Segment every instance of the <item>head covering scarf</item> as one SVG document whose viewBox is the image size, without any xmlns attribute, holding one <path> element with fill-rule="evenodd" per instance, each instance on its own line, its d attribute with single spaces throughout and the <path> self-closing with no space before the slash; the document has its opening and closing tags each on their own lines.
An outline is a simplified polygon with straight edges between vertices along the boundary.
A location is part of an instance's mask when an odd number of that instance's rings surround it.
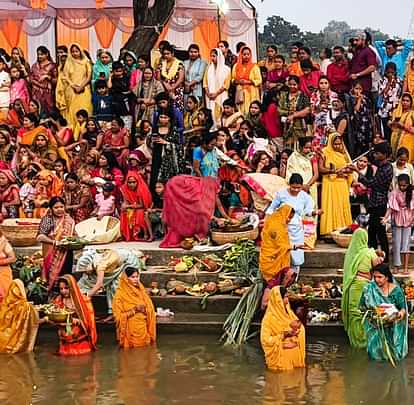
<svg viewBox="0 0 414 405">
<path fill-rule="evenodd" d="M 17 180 L 12 170 L 8 169 L 4 169 L 6 170 L 2 170 L 2 174 L 4 174 L 7 178 L 9 182 L 9 184 L 15 184 Z"/>
<path fill-rule="evenodd" d="M 137 69 L 137 63 L 138 59 L 136 55 L 133 51 L 129 50 L 125 50 L 123 53 L 122 58 L 122 60 L 127 71 L 128 76 L 133 70 Z M 134 63 L 130 66 L 129 67 L 126 63 L 125 57 L 128 55 L 134 60 Z"/>
<path fill-rule="evenodd" d="M 97 52 L 97 58 L 96 62 L 93 67 L 92 83 L 93 82 L 94 82 L 101 78 L 101 73 L 105 74 L 104 80 L 108 80 L 112 69 L 113 58 L 111 53 L 107 50 L 103 49 L 99 49 Z M 110 56 L 110 60 L 108 64 L 103 64 L 100 58 L 100 57 L 104 52 Z"/>
<path fill-rule="evenodd" d="M 305 331 L 302 325 L 298 337 L 288 339 L 297 342 L 298 346 L 296 349 L 283 350 L 283 344 L 287 339 L 283 339 L 283 333 L 291 330 L 291 323 L 299 320 L 292 310 L 289 303 L 285 305 L 280 292 L 280 287 L 276 287 L 271 290 L 268 306 L 264 317 L 262 321 L 260 338 L 263 350 L 265 354 L 265 358 L 268 368 L 275 370 L 288 370 L 297 367 L 305 367 Z"/>
<path fill-rule="evenodd" d="M 11 353 L 28 352 L 33 351 L 38 329 L 38 314 L 33 305 L 27 301 L 24 285 L 21 280 L 17 279 L 12 281 L 7 293 L 5 299 L 0 306 L 0 353 Z"/>
<path fill-rule="evenodd" d="M 225 58 L 223 54 L 220 49 L 216 48 L 214 49 L 217 54 L 217 65 L 210 63 L 207 69 L 207 80 L 208 78 L 209 91 L 213 93 L 217 92 L 224 84 L 230 73 L 230 69 L 225 63 Z"/>
<path fill-rule="evenodd" d="M 337 169 L 344 168 L 346 165 L 351 163 L 352 161 L 347 150 L 345 146 L 341 135 L 336 132 L 332 132 L 329 136 L 327 145 L 322 152 L 325 159 L 325 166 L 329 168 L 331 164 Z M 335 151 L 333 147 L 333 143 L 337 138 L 341 139 L 342 145 L 342 151 Z"/>
<path fill-rule="evenodd" d="M 246 46 L 241 49 L 241 50 L 238 56 L 238 60 L 236 66 L 235 65 L 236 73 L 236 80 L 250 80 L 250 75 L 251 71 L 255 65 L 252 60 L 252 52 L 250 48 Z M 250 52 L 250 56 L 249 60 L 247 64 L 243 64 L 243 54 L 244 50 L 249 50 Z"/>
<path fill-rule="evenodd" d="M 117 330 L 117 338 L 121 347 L 125 348 L 129 348 L 145 346 L 154 343 L 156 339 L 156 320 L 154 306 L 144 287 L 140 281 L 137 287 L 131 284 L 125 272 L 121 277 L 119 286 L 115 294 L 113 304 L 113 311 L 116 322 Z M 137 313 L 132 316 L 128 316 L 128 312 L 138 305 L 144 305 L 146 309 L 145 314 Z"/>
<path fill-rule="evenodd" d="M 271 216 L 266 219 L 262 233 L 262 241 L 259 259 L 259 267 L 265 281 L 268 282 L 272 280 L 281 270 L 290 267 L 290 253 L 291 247 L 287 227 L 288 221 L 293 209 L 290 205 L 282 205 L 279 209 L 274 212 Z"/>
<path fill-rule="evenodd" d="M 38 175 L 39 178 L 47 178 L 50 184 L 50 185 L 48 189 L 48 193 L 50 197 L 61 196 L 64 188 L 64 184 L 63 183 L 54 173 L 49 170 L 44 169 L 39 172 Z"/>
</svg>

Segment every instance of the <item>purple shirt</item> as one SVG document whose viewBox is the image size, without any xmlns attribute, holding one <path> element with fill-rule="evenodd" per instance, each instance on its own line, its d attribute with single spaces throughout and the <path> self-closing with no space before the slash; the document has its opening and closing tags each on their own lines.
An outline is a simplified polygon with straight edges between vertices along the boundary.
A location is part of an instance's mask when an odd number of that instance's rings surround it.
<svg viewBox="0 0 414 405">
<path fill-rule="evenodd" d="M 353 74 L 359 73 L 364 70 L 370 66 L 376 66 L 376 55 L 369 47 L 365 47 L 357 50 L 352 59 L 350 65 L 350 73 Z M 368 73 L 370 74 L 358 77 L 357 81 L 360 82 L 363 87 L 365 93 L 370 93 L 372 86 L 372 73 Z"/>
</svg>

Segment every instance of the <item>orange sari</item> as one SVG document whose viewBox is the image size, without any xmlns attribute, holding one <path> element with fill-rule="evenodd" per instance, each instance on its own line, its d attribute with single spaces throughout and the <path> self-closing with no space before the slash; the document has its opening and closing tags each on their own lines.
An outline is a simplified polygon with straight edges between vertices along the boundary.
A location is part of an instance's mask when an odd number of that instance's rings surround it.
<svg viewBox="0 0 414 405">
<path fill-rule="evenodd" d="M 93 305 L 90 298 L 82 294 L 76 282 L 76 279 L 71 275 L 66 275 L 61 278 L 68 282 L 71 297 L 76 311 L 75 317 L 80 322 L 76 324 L 72 323 L 70 332 L 66 328 L 66 326 L 60 327 L 58 332 L 60 341 L 59 352 L 60 355 L 81 355 L 96 350 L 97 335 Z M 53 303 L 61 308 L 66 308 L 60 295 L 52 301 Z"/>
<path fill-rule="evenodd" d="M 5 297 L 13 278 L 11 268 L 8 264 L 4 266 L 0 266 L 0 304 Z M 13 252 L 13 248 L 4 236 L 0 236 L 0 260 L 10 256 Z"/>
<path fill-rule="evenodd" d="M 156 339 L 156 319 L 154 306 L 145 288 L 140 282 L 137 288 L 130 283 L 125 273 L 121 277 L 119 286 L 115 294 L 113 302 L 113 313 L 116 321 L 117 337 L 120 347 L 128 349 L 131 348 L 146 346 L 155 343 Z M 135 313 L 131 310 L 138 305 L 144 305 L 146 309 L 145 314 L 140 312 Z"/>
<path fill-rule="evenodd" d="M 120 188 L 121 194 L 124 202 L 128 204 L 134 204 L 136 203 L 141 204 L 142 208 L 129 208 L 121 211 L 120 221 L 121 233 L 126 241 L 135 241 L 139 240 L 139 233 L 142 231 L 148 231 L 145 221 L 145 210 L 151 207 L 152 201 L 152 197 L 148 187 L 141 175 L 133 171 L 129 171 L 126 177 L 125 183 Z M 137 182 L 135 190 L 131 190 L 128 186 L 128 178 L 134 178 Z"/>
</svg>

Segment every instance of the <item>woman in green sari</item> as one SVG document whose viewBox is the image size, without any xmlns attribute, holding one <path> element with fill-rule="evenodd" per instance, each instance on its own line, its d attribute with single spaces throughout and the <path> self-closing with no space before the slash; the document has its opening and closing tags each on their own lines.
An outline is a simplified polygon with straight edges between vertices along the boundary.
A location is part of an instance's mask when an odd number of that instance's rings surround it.
<svg viewBox="0 0 414 405">
<path fill-rule="evenodd" d="M 362 322 L 363 315 L 359 308 L 360 299 L 364 288 L 371 280 L 371 268 L 383 262 L 383 258 L 378 256 L 374 249 L 368 247 L 368 231 L 362 227 L 354 232 L 352 239 L 345 256 L 343 280 L 343 294 L 341 304 L 344 327 L 348 335 L 351 346 L 357 348 L 365 348 L 367 344 L 365 331 Z M 361 225 L 365 225 L 364 219 L 361 215 L 359 221 Z"/>
<path fill-rule="evenodd" d="M 393 304 L 398 311 L 396 319 L 390 326 L 378 327 L 378 324 L 368 316 L 364 318 L 364 327 L 367 337 L 367 350 L 370 359 L 378 361 L 390 361 L 394 364 L 405 358 L 408 352 L 408 315 L 406 298 L 403 291 L 393 277 L 388 265 L 382 264 L 373 268 L 373 276 L 374 280 L 367 284 L 364 288 L 360 304 L 360 308 L 362 312 L 369 310 L 376 310 L 380 304 Z"/>
</svg>

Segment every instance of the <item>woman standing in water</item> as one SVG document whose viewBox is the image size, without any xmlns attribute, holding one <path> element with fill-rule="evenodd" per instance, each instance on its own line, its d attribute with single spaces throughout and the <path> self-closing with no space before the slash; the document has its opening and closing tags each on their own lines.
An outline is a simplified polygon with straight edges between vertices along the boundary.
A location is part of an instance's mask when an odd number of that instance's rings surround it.
<svg viewBox="0 0 414 405">
<path fill-rule="evenodd" d="M 408 353 L 408 317 L 407 304 L 404 292 L 393 277 L 388 265 L 382 264 L 373 268 L 373 280 L 365 286 L 363 292 L 360 303 L 360 310 L 365 313 L 367 310 L 376 311 L 381 304 L 393 304 L 398 311 L 397 316 L 393 323 L 386 327 L 379 327 L 378 323 L 368 316 L 364 318 L 364 327 L 367 337 L 367 349 L 369 358 L 378 361 L 389 361 L 396 363 L 404 359 Z"/>
<path fill-rule="evenodd" d="M 121 277 L 119 286 L 115 294 L 113 304 L 113 311 L 116 322 L 117 333 L 117 337 L 120 347 L 127 349 L 132 348 L 146 346 L 155 343 L 156 339 L 156 318 L 154 306 L 144 286 L 140 281 L 139 269 L 132 267 L 126 267 L 124 273 Z"/>
<path fill-rule="evenodd" d="M 53 304 L 68 311 L 73 312 L 71 319 L 71 324 L 69 328 L 67 324 L 58 324 L 58 331 L 60 343 L 58 354 L 62 355 L 79 355 L 91 352 L 96 349 L 97 335 L 95 321 L 94 311 L 90 297 L 82 295 L 74 277 L 70 275 L 66 275 L 59 279 L 59 295 L 53 300 Z"/>
<path fill-rule="evenodd" d="M 287 294 L 287 290 L 283 287 L 274 287 L 270 293 L 270 299 L 261 327 L 260 341 L 265 355 L 265 360 L 268 368 L 277 371 L 291 370 L 295 368 L 300 368 L 305 367 L 305 328 L 292 310 L 290 306 Z"/>
<path fill-rule="evenodd" d="M 382 263 L 383 257 L 378 256 L 377 252 L 372 248 L 368 248 L 368 234 L 366 227 L 368 224 L 368 217 L 362 214 L 358 218 L 360 228 L 355 231 L 353 235 L 345 256 L 343 280 L 343 292 L 341 305 L 344 328 L 348 335 L 351 346 L 357 348 L 365 348 L 367 344 L 365 331 L 362 322 L 363 315 L 359 308 L 359 304 L 364 287 L 371 281 L 371 268 Z"/>
</svg>

